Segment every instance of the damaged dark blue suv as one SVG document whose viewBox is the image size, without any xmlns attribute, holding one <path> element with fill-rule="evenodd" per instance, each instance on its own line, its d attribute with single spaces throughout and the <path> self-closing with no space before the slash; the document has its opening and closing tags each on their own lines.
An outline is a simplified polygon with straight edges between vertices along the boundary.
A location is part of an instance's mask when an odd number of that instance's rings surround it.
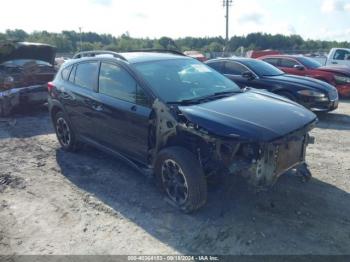
<svg viewBox="0 0 350 262">
<path fill-rule="evenodd" d="M 305 164 L 305 152 L 310 139 L 308 132 L 313 128 L 317 118 L 312 112 L 289 100 L 267 92 L 254 90 L 242 90 L 234 83 L 206 65 L 179 53 L 165 52 L 137 52 L 121 53 L 92 51 L 77 54 L 73 59 L 63 65 L 53 81 L 48 85 L 50 112 L 59 142 L 64 150 L 75 151 L 83 142 L 118 156 L 140 169 L 152 171 L 161 188 L 172 202 L 184 212 L 194 211 L 205 204 L 207 196 L 207 179 L 220 173 L 243 175 L 251 183 L 257 186 L 271 186 L 280 175 L 291 169 L 296 169 L 304 175 L 310 175 Z"/>
</svg>

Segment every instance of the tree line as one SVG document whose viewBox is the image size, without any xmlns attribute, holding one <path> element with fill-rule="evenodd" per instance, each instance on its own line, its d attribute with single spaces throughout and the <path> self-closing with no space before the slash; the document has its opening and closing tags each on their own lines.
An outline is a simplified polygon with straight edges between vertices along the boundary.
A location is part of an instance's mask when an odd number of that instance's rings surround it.
<svg viewBox="0 0 350 262">
<path fill-rule="evenodd" d="M 158 39 L 142 38 L 135 38 L 130 36 L 128 32 L 116 37 L 110 34 L 99 34 L 92 32 L 63 31 L 60 33 L 53 33 L 45 31 L 35 31 L 29 34 L 23 30 L 19 29 L 12 30 L 8 29 L 4 33 L 0 33 L 0 41 L 7 41 L 5 40 L 36 42 L 44 43 L 52 45 L 56 47 L 58 53 L 73 53 L 80 50 L 93 50 L 102 49 L 116 51 L 127 51 L 139 49 L 173 49 L 182 51 L 191 50 L 196 50 L 204 52 L 222 52 L 224 49 L 233 53 L 238 53 L 249 50 L 261 50 L 270 49 L 295 52 L 309 52 L 325 51 L 335 47 L 341 47 L 350 48 L 350 43 L 346 42 L 311 40 L 304 40 L 300 35 L 292 35 L 288 36 L 280 34 L 273 35 L 264 33 L 251 33 L 245 36 L 232 36 L 226 46 L 225 38 L 219 37 L 187 37 L 175 39 L 165 36 Z"/>
</svg>

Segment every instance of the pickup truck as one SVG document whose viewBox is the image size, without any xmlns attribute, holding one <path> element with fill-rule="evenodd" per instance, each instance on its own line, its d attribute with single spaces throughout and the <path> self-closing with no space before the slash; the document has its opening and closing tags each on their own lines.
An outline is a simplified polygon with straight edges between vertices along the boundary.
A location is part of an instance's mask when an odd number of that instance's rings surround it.
<svg viewBox="0 0 350 262">
<path fill-rule="evenodd" d="M 329 53 L 326 60 L 325 65 L 346 65 L 350 67 L 350 49 L 344 48 L 332 48 Z"/>
</svg>

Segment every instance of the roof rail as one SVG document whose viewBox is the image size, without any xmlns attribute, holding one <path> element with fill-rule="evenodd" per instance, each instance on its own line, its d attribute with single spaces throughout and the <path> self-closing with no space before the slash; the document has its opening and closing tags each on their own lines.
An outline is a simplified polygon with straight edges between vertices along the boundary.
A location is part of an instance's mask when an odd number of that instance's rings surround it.
<svg viewBox="0 0 350 262">
<path fill-rule="evenodd" d="M 165 53 L 176 54 L 176 55 L 187 56 L 181 52 L 176 50 L 166 49 L 140 49 L 136 50 L 131 50 L 127 52 L 150 52 Z"/>
<path fill-rule="evenodd" d="M 76 53 L 73 57 L 73 59 L 76 59 L 84 57 L 94 57 L 98 55 L 105 55 L 103 54 L 111 55 L 116 58 L 118 58 L 122 60 L 127 61 L 127 59 L 118 53 L 116 52 L 104 50 L 96 50 L 92 51 L 84 51 Z"/>
</svg>

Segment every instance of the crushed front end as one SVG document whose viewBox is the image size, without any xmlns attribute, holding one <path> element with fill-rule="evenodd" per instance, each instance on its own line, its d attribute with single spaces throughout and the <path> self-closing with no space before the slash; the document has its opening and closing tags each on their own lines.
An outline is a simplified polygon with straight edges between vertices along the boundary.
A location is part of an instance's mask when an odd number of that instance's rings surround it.
<svg viewBox="0 0 350 262">
<path fill-rule="evenodd" d="M 179 146 L 186 148 L 197 156 L 199 162 L 208 178 L 223 173 L 234 175 L 240 175 L 246 178 L 249 183 L 258 187 L 267 187 L 273 185 L 281 175 L 294 168 L 298 169 L 306 166 L 305 160 L 307 144 L 313 143 L 313 138 L 309 136 L 309 132 L 315 125 L 318 119 L 312 112 L 300 107 L 299 115 L 304 120 L 292 119 L 287 120 L 289 132 L 279 135 L 275 132 L 271 132 L 273 125 L 281 131 L 283 127 L 276 124 L 271 120 L 265 128 L 247 121 L 232 122 L 225 114 L 216 114 L 214 120 L 207 112 L 200 114 L 196 107 L 187 108 L 181 107 L 174 107 L 170 108 L 158 101 L 154 105 L 156 119 L 152 122 L 152 133 L 150 147 L 150 163 L 154 162 L 158 151 L 166 147 Z M 245 128 L 241 135 L 236 132 L 239 125 Z M 251 138 L 244 135 L 249 134 Z M 219 131 L 227 131 L 226 133 Z"/>
<path fill-rule="evenodd" d="M 305 163 L 306 148 L 309 143 L 313 143 L 313 138 L 310 137 L 305 127 L 303 130 L 295 132 L 280 139 L 271 142 L 257 143 L 243 143 L 239 145 L 239 148 L 230 161 L 225 163 L 226 166 L 230 174 L 239 174 L 246 178 L 250 184 L 260 187 L 265 187 L 273 185 L 277 180 L 279 176 L 287 172 L 288 170 L 299 167 Z"/>
</svg>

